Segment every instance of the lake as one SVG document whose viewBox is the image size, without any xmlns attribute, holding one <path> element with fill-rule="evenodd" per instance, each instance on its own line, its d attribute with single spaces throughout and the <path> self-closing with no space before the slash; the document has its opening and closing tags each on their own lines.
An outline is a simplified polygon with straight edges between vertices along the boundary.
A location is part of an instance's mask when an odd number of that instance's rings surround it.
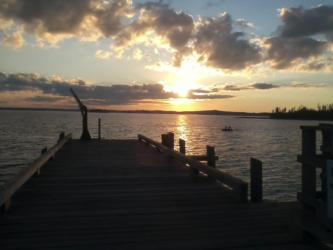
<svg viewBox="0 0 333 250">
<path fill-rule="evenodd" d="M 98 118 L 102 118 L 102 137 L 108 139 L 136 139 L 139 132 L 160 142 L 160 134 L 174 131 L 177 145 L 178 138 L 186 139 L 188 154 L 204 154 L 206 145 L 208 144 L 216 147 L 216 154 L 220 157 L 216 167 L 248 182 L 249 176 L 249 161 L 251 156 L 260 159 L 263 163 L 264 199 L 295 200 L 296 194 L 300 189 L 301 166 L 295 159 L 300 152 L 301 142 L 301 132 L 299 128 L 302 125 L 317 125 L 319 121 L 278 120 L 264 119 L 248 119 L 230 116 L 159 114 L 96 113 L 90 113 L 89 118 L 89 128 L 92 136 L 97 138 L 97 124 Z M 41 111 L 18 111 L 0 110 L 0 189 L 4 182 L 11 178 L 29 163 L 40 155 L 41 149 L 45 146 L 49 147 L 55 144 L 59 133 L 63 131 L 72 133 L 74 138 L 79 138 L 81 133 L 81 117 L 79 112 Z M 226 126 L 233 126 L 234 132 L 224 132 L 220 130 Z"/>
</svg>

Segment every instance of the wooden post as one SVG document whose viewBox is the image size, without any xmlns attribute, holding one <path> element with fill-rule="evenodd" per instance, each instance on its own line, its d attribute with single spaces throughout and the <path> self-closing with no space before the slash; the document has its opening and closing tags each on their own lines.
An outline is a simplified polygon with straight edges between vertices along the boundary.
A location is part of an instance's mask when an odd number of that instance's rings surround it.
<svg viewBox="0 0 333 250">
<path fill-rule="evenodd" d="M 240 197 L 239 197 L 241 202 L 246 203 L 248 202 L 248 185 L 247 183 L 243 183 L 242 185 L 241 183 L 240 190 L 240 194 L 239 192 Z"/>
<path fill-rule="evenodd" d="M 311 201 L 309 202 L 315 201 L 316 197 L 316 169 L 315 167 L 310 165 L 310 164 L 303 163 L 302 166 L 302 195 L 304 199 L 303 204 L 307 203 L 309 205 L 307 201 Z M 316 153 L 316 129 L 314 128 L 301 127 L 302 129 L 302 155 L 305 156 L 314 156 Z"/>
<path fill-rule="evenodd" d="M 168 134 L 161 134 L 161 141 L 162 145 L 167 146 L 168 146 Z"/>
<path fill-rule="evenodd" d="M 251 191 L 250 189 L 251 201 L 254 202 L 262 202 L 263 198 L 263 193 L 262 174 L 262 162 L 256 159 L 252 158 L 250 160 L 250 185 Z"/>
<path fill-rule="evenodd" d="M 206 147 L 207 155 L 207 165 L 208 165 L 215 168 L 216 164 L 215 149 L 215 147 L 207 145 Z"/>
<path fill-rule="evenodd" d="M 185 140 L 181 139 L 179 139 L 179 152 L 182 154 L 186 155 L 186 145 Z"/>
<path fill-rule="evenodd" d="M 101 140 L 101 118 L 98 118 L 98 140 Z"/>
<path fill-rule="evenodd" d="M 62 133 L 61 131 L 58 137 L 58 141 L 56 142 L 60 142 L 65 136 L 65 132 L 62 131 Z"/>
<path fill-rule="evenodd" d="M 172 150 L 174 150 L 174 133 L 170 132 L 166 135 L 168 136 L 167 142 L 168 140 L 168 147 Z"/>
<path fill-rule="evenodd" d="M 47 153 L 47 147 L 44 147 L 41 151 L 41 155 L 43 155 Z M 35 174 L 36 176 L 40 176 L 40 168 L 38 168 Z"/>
</svg>

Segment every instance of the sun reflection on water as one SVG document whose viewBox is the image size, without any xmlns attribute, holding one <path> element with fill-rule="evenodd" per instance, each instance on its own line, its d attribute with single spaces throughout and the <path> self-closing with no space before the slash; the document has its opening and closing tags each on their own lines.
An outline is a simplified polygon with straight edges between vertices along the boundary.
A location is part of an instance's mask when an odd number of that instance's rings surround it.
<svg viewBox="0 0 333 250">
<path fill-rule="evenodd" d="M 177 137 L 178 137 L 186 141 L 188 140 L 188 136 L 189 130 L 188 132 L 187 116 L 185 115 L 178 115 L 177 120 L 177 124 L 176 131 Z"/>
</svg>

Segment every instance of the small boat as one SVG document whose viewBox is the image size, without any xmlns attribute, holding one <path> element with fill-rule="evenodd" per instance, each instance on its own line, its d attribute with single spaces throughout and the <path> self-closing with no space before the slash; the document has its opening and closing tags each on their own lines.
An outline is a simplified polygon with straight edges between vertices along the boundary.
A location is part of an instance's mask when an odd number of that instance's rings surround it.
<svg viewBox="0 0 333 250">
<path fill-rule="evenodd" d="M 226 126 L 226 127 L 222 129 L 222 131 L 227 132 L 232 132 L 233 130 L 231 126 Z"/>
</svg>

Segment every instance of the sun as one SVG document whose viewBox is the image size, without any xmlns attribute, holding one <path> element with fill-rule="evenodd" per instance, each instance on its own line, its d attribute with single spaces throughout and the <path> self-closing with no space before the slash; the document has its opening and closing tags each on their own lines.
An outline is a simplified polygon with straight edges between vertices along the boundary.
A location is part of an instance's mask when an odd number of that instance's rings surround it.
<svg viewBox="0 0 333 250">
<path fill-rule="evenodd" d="M 177 68 L 174 69 L 171 76 L 167 81 L 165 85 L 165 90 L 171 92 L 175 93 L 180 98 L 187 98 L 191 90 L 198 88 L 198 77 L 194 69 L 195 67 L 196 62 L 193 60 L 187 60 L 182 63 L 181 67 Z"/>
</svg>

